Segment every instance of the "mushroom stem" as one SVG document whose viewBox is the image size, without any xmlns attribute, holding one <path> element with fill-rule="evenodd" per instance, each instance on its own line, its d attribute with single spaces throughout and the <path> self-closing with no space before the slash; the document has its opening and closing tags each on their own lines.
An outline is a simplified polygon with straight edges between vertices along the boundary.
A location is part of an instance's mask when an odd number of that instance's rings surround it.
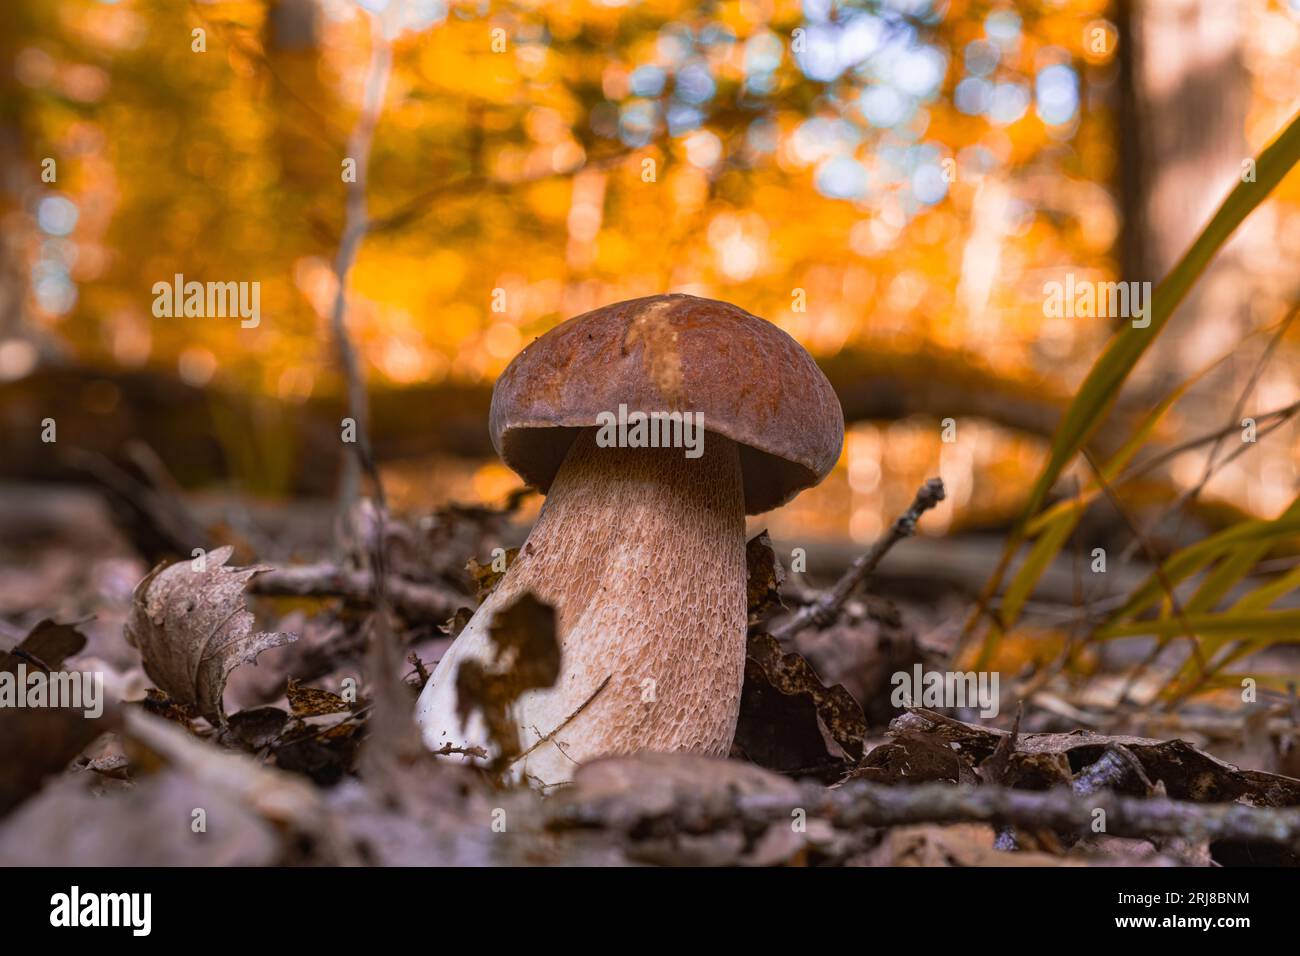
<svg viewBox="0 0 1300 956">
<path fill-rule="evenodd" d="M 554 687 L 523 693 L 514 706 L 523 753 L 511 771 L 547 786 L 568 781 L 579 763 L 601 755 L 650 750 L 727 754 L 738 716 L 745 652 L 744 499 L 738 446 L 726 437 L 707 432 L 704 456 L 690 460 L 680 448 L 598 448 L 593 427 L 579 433 L 553 482 L 538 520 L 509 570 L 445 654 L 421 694 L 416 714 L 429 748 L 480 746 L 495 752 L 477 712 L 463 725 L 456 713 L 456 670 L 468 658 L 490 663 L 495 655 L 487 632 L 494 613 L 528 591 L 556 607 L 562 653 L 561 674 Z"/>
</svg>

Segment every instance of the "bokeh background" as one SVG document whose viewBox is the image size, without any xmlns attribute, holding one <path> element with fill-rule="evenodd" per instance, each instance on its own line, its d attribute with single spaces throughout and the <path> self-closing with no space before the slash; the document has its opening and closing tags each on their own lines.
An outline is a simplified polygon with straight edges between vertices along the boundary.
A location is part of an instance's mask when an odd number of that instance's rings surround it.
<svg viewBox="0 0 1300 956">
<path fill-rule="evenodd" d="M 281 502 L 332 496 L 340 474 L 338 427 L 347 389 L 330 326 L 348 198 L 340 168 L 357 144 L 368 83 L 380 75 L 365 188 L 370 224 L 347 274 L 346 319 L 370 393 L 373 442 L 394 507 L 419 510 L 449 500 L 499 502 L 518 482 L 492 455 L 484 424 L 493 379 L 524 344 L 566 318 L 615 300 L 674 290 L 730 300 L 786 329 L 818 358 L 840 393 L 850 425 L 842 461 L 824 485 L 762 521 L 777 538 L 862 544 L 878 535 L 928 474 L 943 474 L 950 496 L 924 530 L 942 535 L 1003 529 L 1023 505 L 1061 411 L 1117 324 L 1106 318 L 1045 318 L 1043 284 L 1065 277 L 1158 281 L 1300 101 L 1300 3 L 1295 0 L 861 0 L 443 2 L 439 0 L 9 0 L 0 14 L 0 263 L 0 412 L 5 478 L 29 482 L 71 478 L 78 469 L 33 438 L 45 416 L 59 421 L 59 442 L 111 458 L 133 439 L 147 444 L 183 487 Z M 1298 399 L 1296 336 L 1288 334 L 1260 364 L 1294 292 L 1300 249 L 1300 177 L 1293 173 L 1235 237 L 1132 378 L 1114 418 L 1145 411 L 1175 383 L 1224 357 L 1182 400 L 1154 437 L 1163 448 L 1229 419 L 1244 388 L 1259 411 Z M 1256 449 L 1216 470 L 1196 506 L 1209 528 L 1241 514 L 1273 515 L 1295 494 L 1297 431 L 1287 422 Z M 152 286 L 181 272 L 188 280 L 261 282 L 260 327 L 220 318 L 154 318 Z M 1134 506 L 1195 486 L 1205 467 L 1201 448 L 1127 489 Z M 950 417 L 960 440 L 940 440 Z"/>
</svg>

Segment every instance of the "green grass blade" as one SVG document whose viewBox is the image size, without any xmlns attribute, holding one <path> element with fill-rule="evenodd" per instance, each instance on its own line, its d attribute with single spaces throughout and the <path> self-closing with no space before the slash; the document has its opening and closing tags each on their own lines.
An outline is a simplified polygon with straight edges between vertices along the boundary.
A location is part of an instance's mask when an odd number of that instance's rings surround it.
<svg viewBox="0 0 1300 956">
<path fill-rule="evenodd" d="M 1273 545 L 1271 541 L 1258 541 L 1238 547 L 1234 553 L 1227 555 L 1204 581 L 1184 607 L 1186 613 L 1199 613 L 1212 610 L 1214 606 L 1264 558 Z M 1299 496 L 1279 518 L 1300 516 L 1300 498 Z"/>
<path fill-rule="evenodd" d="M 1004 628 L 1012 627 L 1043 574 L 1063 547 L 1085 512 L 1087 505 L 1102 492 L 1102 484 L 1095 482 L 1077 496 L 1058 502 L 1031 522 L 1027 533 L 1038 535 L 1033 547 L 1006 590 L 999 609 L 999 616 Z M 1142 448 L 1163 416 L 1208 369 L 1218 365 L 1218 360 L 1182 383 L 1148 413 L 1124 444 L 1101 469 L 1104 481 L 1109 482 L 1122 472 Z"/>
<path fill-rule="evenodd" d="M 1300 567 L 1296 567 L 1284 574 L 1244 596 L 1233 606 L 1233 610 L 1262 610 L 1270 606 L 1279 599 L 1300 587 Z"/>
<path fill-rule="evenodd" d="M 1185 615 L 1179 618 L 1150 619 L 1109 625 L 1098 630 L 1094 636 L 1100 639 L 1109 639 L 1149 635 L 1165 637 L 1179 637 L 1190 631 L 1196 635 L 1249 637 L 1252 642 L 1262 640 L 1266 643 L 1300 642 L 1300 609 L 1289 609 L 1280 611 L 1228 612 L 1217 614 Z"/>
<path fill-rule="evenodd" d="M 1048 459 L 1034 486 L 1020 518 L 1008 538 L 1002 556 L 967 623 L 965 633 L 970 635 L 999 587 L 1031 524 L 1061 473 L 1103 420 L 1131 371 L 1191 289 L 1192 285 L 1236 228 L 1261 203 L 1300 160 L 1300 112 L 1260 154 L 1255 163 L 1255 182 L 1237 183 L 1195 241 L 1153 293 L 1149 326 L 1138 329 L 1130 323 L 1114 336 L 1089 373 L 1058 427 Z M 981 660 L 987 660 L 1000 629 L 994 627 L 979 656 Z"/>
<path fill-rule="evenodd" d="M 1135 590 L 1126 603 L 1111 616 L 1110 623 L 1118 622 L 1142 612 L 1164 595 L 1164 580 L 1173 586 L 1211 564 L 1214 560 L 1243 546 L 1262 545 L 1266 548 L 1281 539 L 1300 532 L 1300 508 L 1296 507 L 1298 499 L 1277 519 L 1257 519 L 1242 521 L 1173 554 L 1162 565 L 1163 576 L 1153 573 Z"/>
<path fill-rule="evenodd" d="M 1083 383 L 1057 431 L 1048 460 L 1031 493 L 1021 521 L 1024 525 L 1037 513 L 1060 474 L 1104 418 L 1131 370 L 1167 323 L 1177 305 L 1185 298 L 1195 281 L 1234 230 L 1260 204 L 1300 159 L 1300 114 L 1296 115 L 1284 131 L 1260 154 L 1256 162 L 1256 182 L 1241 182 L 1231 191 L 1203 231 L 1155 291 L 1150 306 L 1150 325 L 1139 329 L 1130 323 L 1116 334 Z"/>
</svg>

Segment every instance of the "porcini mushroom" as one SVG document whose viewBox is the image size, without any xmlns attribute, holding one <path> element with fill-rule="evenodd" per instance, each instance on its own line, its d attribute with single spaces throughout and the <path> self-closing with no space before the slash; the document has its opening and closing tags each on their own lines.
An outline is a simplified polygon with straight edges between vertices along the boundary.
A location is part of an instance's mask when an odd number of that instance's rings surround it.
<svg viewBox="0 0 1300 956">
<path fill-rule="evenodd" d="M 495 385 L 489 418 L 493 445 L 507 465 L 547 495 L 539 517 L 515 561 L 439 662 L 418 700 L 417 719 L 430 749 L 492 748 L 479 713 L 462 722 L 456 707 L 456 671 L 464 660 L 493 661 L 488 629 L 494 613 L 528 591 L 556 607 L 562 656 L 560 677 L 552 687 L 523 693 L 513 705 L 523 750 L 511 772 L 548 785 L 569 781 L 578 764 L 597 756 L 648 750 L 726 754 L 732 741 L 739 710 L 746 644 L 745 516 L 775 508 L 824 478 L 837 460 L 843 441 L 843 413 L 831 386 L 808 353 L 781 329 L 731 304 L 675 293 L 620 302 L 571 319 L 542 336 L 516 356 Z M 624 447 L 609 447 L 609 423 L 622 407 L 641 413 L 698 413 L 703 416 L 703 454 L 681 447 L 645 447 L 652 435 L 628 430 Z"/>
</svg>

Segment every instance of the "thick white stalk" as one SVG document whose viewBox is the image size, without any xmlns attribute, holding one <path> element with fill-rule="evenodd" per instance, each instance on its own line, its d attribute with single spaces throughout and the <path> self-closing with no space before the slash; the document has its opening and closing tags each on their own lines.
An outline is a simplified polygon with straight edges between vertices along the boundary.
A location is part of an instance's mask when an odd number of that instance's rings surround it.
<svg viewBox="0 0 1300 956">
<path fill-rule="evenodd" d="M 491 747 L 477 713 L 466 726 L 456 717 L 455 674 L 462 660 L 492 660 L 487 628 L 495 611 L 528 590 L 557 608 L 562 648 L 561 676 L 554 687 L 522 694 L 514 710 L 525 755 L 511 771 L 544 786 L 569 781 L 577 764 L 600 755 L 649 750 L 726 754 L 734 733 L 743 678 L 746 621 L 743 492 L 737 445 L 727 438 L 708 432 L 703 457 L 688 460 L 682 449 L 598 448 L 594 429 L 585 429 L 577 438 L 552 485 L 538 521 L 509 571 L 445 654 L 420 697 L 416 715 L 431 750 L 449 745 Z"/>
</svg>

